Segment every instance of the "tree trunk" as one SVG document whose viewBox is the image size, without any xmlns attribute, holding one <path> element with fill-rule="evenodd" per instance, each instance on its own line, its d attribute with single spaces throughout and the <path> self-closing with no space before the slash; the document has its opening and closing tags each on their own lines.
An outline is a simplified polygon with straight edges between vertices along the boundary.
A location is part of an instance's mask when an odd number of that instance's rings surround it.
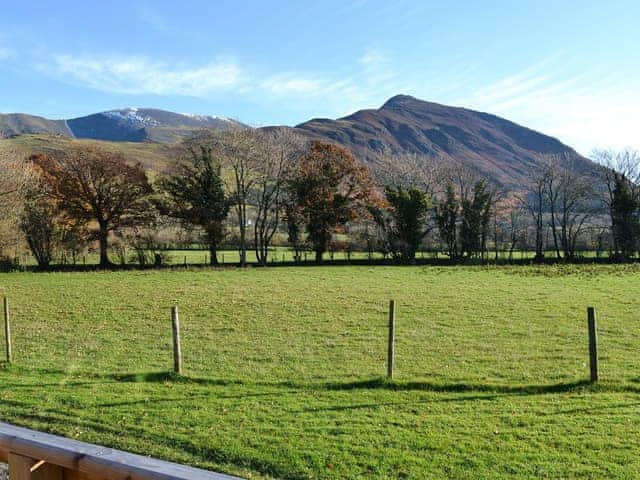
<svg viewBox="0 0 640 480">
<path fill-rule="evenodd" d="M 218 266 L 219 264 L 217 254 L 217 245 L 215 244 L 210 244 L 209 247 L 210 265 L 213 266 Z"/>
<path fill-rule="evenodd" d="M 315 250 L 315 261 L 318 265 L 319 264 L 323 263 L 323 251 L 321 250 Z"/>
<path fill-rule="evenodd" d="M 246 265 L 246 231 L 244 227 L 240 229 L 240 247 L 239 251 L 240 257 L 240 267 L 245 267 Z"/>
<path fill-rule="evenodd" d="M 99 266 L 102 268 L 109 268 L 111 265 L 108 255 L 108 235 L 109 233 L 105 224 L 100 222 L 99 229 L 99 239 L 100 261 Z"/>
<path fill-rule="evenodd" d="M 554 243 L 554 247 L 556 254 L 557 259 L 560 260 L 561 258 L 558 236 L 556 223 L 555 214 L 554 210 L 552 208 L 551 213 L 551 218 L 552 234 Z"/>
</svg>

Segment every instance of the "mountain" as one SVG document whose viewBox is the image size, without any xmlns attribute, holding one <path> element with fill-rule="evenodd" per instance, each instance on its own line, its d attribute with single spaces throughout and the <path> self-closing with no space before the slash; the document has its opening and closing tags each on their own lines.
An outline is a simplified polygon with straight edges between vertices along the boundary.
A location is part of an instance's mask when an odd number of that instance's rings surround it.
<svg viewBox="0 0 640 480">
<path fill-rule="evenodd" d="M 232 128 L 247 128 L 244 124 L 224 117 L 204 116 L 181 114 L 155 109 L 126 108 L 121 110 L 114 110 L 91 115 L 84 117 L 68 120 L 67 123 L 76 138 L 86 138 L 110 141 L 127 141 L 138 142 L 142 141 L 171 142 L 183 137 L 189 136 L 199 129 L 209 129 L 224 130 Z"/>
<path fill-rule="evenodd" d="M 7 138 L 19 135 L 28 134 L 51 134 L 71 136 L 72 134 L 64 120 L 49 120 L 41 117 L 17 113 L 19 114 L 0 114 L 0 138 Z"/>
<path fill-rule="evenodd" d="M 80 139 L 89 139 L 109 141 L 141 142 L 148 141 L 169 143 L 192 135 L 196 130 L 205 129 L 226 130 L 232 128 L 246 128 L 247 126 L 237 121 L 224 117 L 191 115 L 175 113 L 157 109 L 130 108 L 108 111 L 68 120 L 51 120 L 23 114 L 0 114 L 0 139 L 25 134 L 47 134 L 62 135 Z"/>
<path fill-rule="evenodd" d="M 491 114 L 423 101 L 410 96 L 399 95 L 390 99 L 379 109 L 362 110 L 340 119 L 314 119 L 292 128 L 306 137 L 331 142 L 350 149 L 358 159 L 370 165 L 375 174 L 383 157 L 392 158 L 392 162 L 402 162 L 403 154 L 419 154 L 445 162 L 459 162 L 506 188 L 521 190 L 549 155 L 581 172 L 596 173 L 599 167 L 556 139 Z M 13 139 L 22 148 L 38 145 L 45 147 L 49 145 L 62 146 L 72 139 L 91 139 L 109 142 L 109 148 L 130 152 L 152 171 L 156 154 L 158 170 L 170 160 L 165 147 L 169 144 L 203 129 L 224 130 L 234 128 L 250 128 L 239 122 L 223 117 L 186 115 L 155 109 L 127 108 L 99 113 L 75 119 L 55 121 L 22 114 L 0 115 L 0 138 L 25 134 L 53 134 L 59 137 L 40 138 L 36 135 L 26 135 Z"/>
<path fill-rule="evenodd" d="M 504 186 L 517 188 L 524 185 L 546 156 L 553 156 L 581 171 L 590 172 L 597 170 L 596 165 L 556 139 L 491 114 L 423 101 L 410 96 L 399 95 L 390 99 L 379 109 L 362 110 L 341 119 L 313 119 L 295 127 L 299 132 L 311 138 L 332 142 L 350 149 L 356 157 L 369 163 L 374 169 L 380 157 L 407 154 L 419 154 L 447 161 L 458 161 Z"/>
</svg>

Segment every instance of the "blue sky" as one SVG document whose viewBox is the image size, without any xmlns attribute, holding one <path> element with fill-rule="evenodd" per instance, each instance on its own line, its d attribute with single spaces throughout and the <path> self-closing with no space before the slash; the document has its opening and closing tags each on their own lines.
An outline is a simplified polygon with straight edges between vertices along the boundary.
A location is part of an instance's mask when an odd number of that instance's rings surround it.
<svg viewBox="0 0 640 480">
<path fill-rule="evenodd" d="M 254 125 L 295 124 L 313 117 L 339 117 L 363 108 L 379 107 L 386 99 L 401 92 L 427 100 L 488 111 L 555 136 L 585 153 L 596 147 L 640 146 L 640 0 L 430 1 L 388 0 L 248 1 L 196 0 L 24 1 L 0 0 L 0 112 L 28 112 L 52 118 L 67 118 L 125 106 L 156 107 L 179 112 L 229 116 Z"/>
</svg>

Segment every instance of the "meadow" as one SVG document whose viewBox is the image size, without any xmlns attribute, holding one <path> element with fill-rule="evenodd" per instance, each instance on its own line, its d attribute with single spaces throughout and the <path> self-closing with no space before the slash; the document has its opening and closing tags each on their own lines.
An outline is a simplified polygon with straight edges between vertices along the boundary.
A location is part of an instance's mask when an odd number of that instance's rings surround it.
<svg viewBox="0 0 640 480">
<path fill-rule="evenodd" d="M 83 440 L 250 478 L 419 478 L 493 479 L 498 478 L 637 478 L 640 474 L 640 391 L 639 266 L 588 265 L 529 267 L 358 267 L 181 269 L 152 271 L 16 273 L 0 274 L 0 293 L 10 297 L 15 362 L 0 369 L 0 420 Z M 601 382 L 590 386 L 586 326 L 586 306 L 595 306 L 598 314 Z M 388 300 L 397 300 L 396 379 L 385 380 Z M 170 306 L 180 306 L 184 375 L 172 375 Z"/>
</svg>

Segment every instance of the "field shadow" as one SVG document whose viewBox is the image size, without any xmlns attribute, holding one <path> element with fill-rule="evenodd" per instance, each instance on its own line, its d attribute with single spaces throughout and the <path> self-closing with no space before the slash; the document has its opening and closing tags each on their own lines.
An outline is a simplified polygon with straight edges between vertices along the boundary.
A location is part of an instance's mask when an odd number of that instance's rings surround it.
<svg viewBox="0 0 640 480">
<path fill-rule="evenodd" d="M 402 391 L 419 391 L 439 393 L 488 393 L 508 395 L 536 395 L 566 393 L 586 391 L 594 393 L 629 393 L 640 394 L 640 377 L 629 378 L 626 382 L 608 382 L 592 383 L 586 379 L 547 384 L 507 384 L 466 381 L 432 381 L 390 380 L 385 377 L 375 377 L 358 380 L 337 380 L 327 381 L 318 379 L 305 381 L 281 380 L 263 381 L 244 378 L 213 378 L 192 376 L 176 373 L 170 370 L 139 372 L 97 373 L 76 371 L 72 373 L 62 370 L 9 365 L 4 368 L 28 380 L 31 376 L 40 380 L 43 376 L 55 381 L 31 383 L 25 382 L 2 383 L 3 388 L 78 387 L 100 384 L 119 383 L 161 384 L 165 383 L 214 387 L 237 386 L 249 389 L 260 387 L 279 389 L 288 389 L 290 393 L 309 391 L 353 391 L 357 390 Z"/>
<path fill-rule="evenodd" d="M 211 386 L 218 386 L 241 385 L 245 382 L 238 380 L 194 377 L 178 374 L 172 371 L 159 371 L 155 372 L 119 373 L 113 374 L 99 375 L 95 375 L 96 378 L 105 379 L 123 383 L 170 383 L 191 384 Z"/>
<path fill-rule="evenodd" d="M 323 385 L 323 389 L 335 391 L 367 390 L 414 391 L 424 391 L 440 393 L 458 393 L 475 392 L 530 395 L 562 393 L 588 389 L 592 390 L 600 388 L 586 380 L 580 380 L 550 384 L 508 385 L 465 382 L 447 383 L 438 383 L 423 381 L 390 381 L 384 378 L 375 378 L 366 380 L 342 383 L 338 382 L 331 382 Z M 624 391 L 631 391 L 640 392 L 640 390 L 629 385 Z"/>
</svg>

